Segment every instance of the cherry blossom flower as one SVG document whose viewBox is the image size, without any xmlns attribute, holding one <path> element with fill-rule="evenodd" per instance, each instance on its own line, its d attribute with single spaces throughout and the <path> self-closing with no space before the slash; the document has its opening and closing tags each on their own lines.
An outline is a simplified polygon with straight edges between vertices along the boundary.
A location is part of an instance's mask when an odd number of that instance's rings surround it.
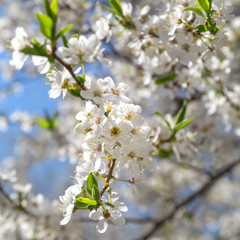
<svg viewBox="0 0 240 240">
<path fill-rule="evenodd" d="M 97 211 L 95 210 L 91 211 L 89 215 L 89 218 L 93 220 L 99 220 L 98 224 L 97 224 L 96 228 L 99 233 L 103 233 L 107 230 L 108 224 L 108 220 L 110 220 L 115 224 L 121 226 L 125 224 L 125 220 L 120 211 L 122 211 L 124 212 L 128 210 L 127 205 L 126 207 L 125 203 L 121 202 L 118 201 L 119 198 L 117 193 L 116 192 L 112 192 L 111 197 L 111 204 L 115 207 L 105 206 L 103 207 L 105 208 L 100 207 Z"/>
<path fill-rule="evenodd" d="M 12 55 L 12 59 L 10 62 L 11 65 L 15 66 L 17 70 L 20 70 L 23 66 L 25 62 L 28 58 L 28 55 L 26 55 L 23 53 L 19 51 L 29 45 L 29 38 L 26 32 L 23 27 L 18 27 L 17 29 L 16 27 L 15 34 L 16 35 L 11 41 L 11 45 L 14 51 L 13 51 Z"/>
</svg>

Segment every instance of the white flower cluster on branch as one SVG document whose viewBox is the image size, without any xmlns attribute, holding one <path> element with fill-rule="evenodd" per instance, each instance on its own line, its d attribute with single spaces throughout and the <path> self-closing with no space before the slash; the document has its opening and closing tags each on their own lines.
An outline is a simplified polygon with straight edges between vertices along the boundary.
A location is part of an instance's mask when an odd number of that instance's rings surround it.
<svg viewBox="0 0 240 240">
<path fill-rule="evenodd" d="M 215 171 L 225 158 L 225 148 L 231 155 L 230 159 L 238 156 L 239 130 L 240 89 L 235 80 L 229 83 L 225 80 L 232 72 L 233 51 L 228 46 L 228 37 L 236 46 L 239 36 L 233 30 L 227 28 L 228 22 L 233 18 L 231 6 L 220 0 L 198 0 L 148 1 L 148 6 L 143 0 L 137 8 L 129 1 L 109 0 L 109 6 L 99 3 L 94 4 L 95 12 L 91 9 L 91 24 L 78 17 L 84 16 L 91 5 L 85 1 L 45 0 L 45 14 L 37 12 L 40 34 L 35 34 L 18 26 L 10 43 L 13 52 L 10 64 L 20 71 L 26 63 L 28 56 L 32 56 L 32 62 L 40 74 L 45 74 L 50 87 L 49 98 L 63 97 L 60 123 L 57 127 L 58 113 L 51 118 L 47 113 L 45 118 L 32 118 L 24 112 L 16 112 L 8 119 L 4 114 L 0 114 L 0 130 L 6 130 L 9 123 L 20 122 L 22 130 L 28 134 L 35 124 L 46 130 L 35 143 L 41 156 L 46 157 L 46 151 L 41 150 L 54 138 L 57 145 L 48 147 L 50 153 L 61 159 L 70 158 L 70 162 L 76 164 L 72 185 L 67 188 L 64 195 L 59 197 L 60 201 L 59 208 L 64 216 L 59 224 L 68 226 L 53 227 L 57 215 L 51 207 L 56 207 L 56 202 L 49 203 L 41 196 L 31 196 L 30 185 L 15 184 L 17 178 L 16 173 L 24 172 L 24 168 L 16 170 L 19 165 L 14 161 L 15 167 L 0 173 L 0 194 L 4 196 L 4 204 L 8 201 L 11 206 L 11 210 L 16 209 L 23 214 L 35 220 L 44 233 L 40 238 L 47 238 L 49 229 L 53 228 L 51 237 L 56 239 L 58 228 L 70 229 L 75 223 L 74 215 L 82 210 L 88 211 L 88 220 L 98 221 L 96 228 L 99 233 L 105 233 L 110 222 L 120 226 L 125 225 L 125 219 L 121 212 L 127 212 L 129 207 L 123 202 L 119 201 L 120 190 L 115 182 L 124 182 L 137 192 L 137 185 L 145 186 L 133 200 L 158 206 L 154 217 L 158 218 L 159 212 L 167 213 L 165 218 L 151 219 L 154 228 L 146 235 L 146 239 L 155 233 L 159 227 L 177 214 L 179 210 L 191 203 L 198 197 L 206 193 L 216 180 L 232 169 L 231 167 L 225 171 Z M 108 64 L 110 74 L 100 73 L 91 76 L 89 64 Z M 34 141 L 23 141 L 21 146 L 23 151 L 31 147 L 30 154 L 34 155 Z M 177 200 L 178 195 L 187 194 L 193 190 L 197 191 L 182 201 Z M 8 195 L 4 190 L 5 184 L 12 184 L 13 194 Z M 143 181 L 145 172 L 151 173 L 147 180 Z M 69 238 L 76 239 L 77 233 L 73 231 Z M 36 219 L 38 212 L 42 212 L 39 223 Z M 52 218 L 47 215 L 48 209 L 52 209 Z M 72 12 L 72 16 L 63 13 L 67 9 Z M 233 26 L 239 29 L 239 19 Z M 66 26 L 68 21 L 75 24 Z M 34 215 L 34 203 L 37 210 Z M 189 124 L 191 129 L 185 129 Z M 29 234 L 33 240 L 34 234 Z M 105 58 L 104 47 L 107 51 Z M 226 135 L 233 132 L 233 136 Z M 26 210 L 29 205 L 31 211 Z M 192 211 L 187 209 L 186 214 Z"/>
</svg>

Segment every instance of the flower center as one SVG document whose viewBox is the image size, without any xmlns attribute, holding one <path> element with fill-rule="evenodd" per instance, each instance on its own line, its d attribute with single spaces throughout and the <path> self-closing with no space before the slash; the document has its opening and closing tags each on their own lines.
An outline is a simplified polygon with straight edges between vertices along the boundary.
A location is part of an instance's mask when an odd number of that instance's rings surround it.
<svg viewBox="0 0 240 240">
<path fill-rule="evenodd" d="M 120 129 L 117 127 L 113 127 L 111 130 L 111 136 L 116 136 L 120 134 Z"/>
<path fill-rule="evenodd" d="M 109 219 L 111 215 L 110 214 L 108 210 L 106 210 L 101 213 L 103 213 L 103 217 L 108 219 L 108 217 Z"/>
<path fill-rule="evenodd" d="M 119 90 L 115 89 L 113 90 L 113 94 L 117 95 L 118 97 L 119 95 Z"/>
<path fill-rule="evenodd" d="M 95 90 L 94 93 L 93 91 L 94 97 L 100 97 L 101 95 L 99 90 Z"/>
<path fill-rule="evenodd" d="M 130 120 L 132 119 L 132 115 L 129 113 L 125 115 L 125 119 Z"/>
<path fill-rule="evenodd" d="M 127 155 L 131 158 L 134 158 L 136 156 L 134 152 L 131 152 Z"/>
</svg>

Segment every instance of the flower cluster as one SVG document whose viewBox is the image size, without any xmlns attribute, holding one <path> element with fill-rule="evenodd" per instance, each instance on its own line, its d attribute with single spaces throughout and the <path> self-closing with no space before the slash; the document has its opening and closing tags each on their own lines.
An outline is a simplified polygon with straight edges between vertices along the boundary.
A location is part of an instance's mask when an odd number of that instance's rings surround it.
<svg viewBox="0 0 240 240">
<path fill-rule="evenodd" d="M 120 83 L 116 86 L 110 76 L 103 79 L 99 79 L 94 83 L 91 78 L 87 76 L 85 84 L 85 90 L 80 93 L 87 99 L 83 108 L 77 113 L 76 118 L 79 121 L 75 128 L 76 133 L 84 135 L 82 159 L 77 166 L 75 178 L 80 190 L 91 172 L 97 176 L 100 176 L 107 187 L 101 192 L 101 196 L 107 188 L 112 200 L 108 203 L 114 206 L 104 207 L 100 206 L 97 211 L 93 210 L 90 214 L 90 218 L 96 220 L 101 220 L 97 227 L 98 232 L 104 232 L 106 229 L 106 219 L 110 219 L 117 224 L 124 224 L 123 218 L 119 211 L 128 209 L 121 206 L 115 201 L 110 187 L 112 180 L 118 180 L 122 172 L 129 176 L 128 182 L 133 184 L 140 181 L 145 168 L 150 168 L 153 166 L 152 153 L 152 144 L 149 139 L 151 129 L 145 124 L 141 114 L 141 106 L 132 104 L 130 99 L 125 95 L 128 90 L 128 86 L 124 83 Z M 70 218 L 70 214 L 73 213 L 73 209 L 75 200 L 73 196 L 77 196 L 81 191 L 73 193 L 72 187 L 66 191 L 65 196 L 59 199 L 65 204 L 64 211 L 64 220 L 61 224 L 66 224 Z"/>
</svg>

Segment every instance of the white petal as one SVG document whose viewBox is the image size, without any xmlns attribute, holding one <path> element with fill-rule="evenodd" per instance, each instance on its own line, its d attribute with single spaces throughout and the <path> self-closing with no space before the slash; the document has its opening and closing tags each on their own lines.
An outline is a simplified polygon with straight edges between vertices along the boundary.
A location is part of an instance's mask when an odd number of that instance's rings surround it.
<svg viewBox="0 0 240 240">
<path fill-rule="evenodd" d="M 148 5 L 147 5 L 143 7 L 140 13 L 140 16 L 143 16 L 147 14 L 150 10 L 150 6 Z"/>
<path fill-rule="evenodd" d="M 117 192 L 112 192 L 111 196 L 112 198 L 113 203 L 115 203 L 119 198 L 119 196 Z"/>
<path fill-rule="evenodd" d="M 126 212 L 128 211 L 128 208 L 126 204 L 122 202 L 121 202 L 117 201 L 119 202 L 114 203 L 114 205 L 119 211 Z"/>
<path fill-rule="evenodd" d="M 15 66 L 17 70 L 20 70 L 23 66 L 28 57 L 28 56 L 20 52 L 16 51 L 15 50 L 12 54 L 12 58 L 13 58 L 10 62 L 11 65 Z"/>
<path fill-rule="evenodd" d="M 59 88 L 52 88 L 51 91 L 50 89 L 48 93 L 50 98 L 56 98 L 60 96 L 61 92 L 61 88 L 57 87 Z"/>
<path fill-rule="evenodd" d="M 119 225 L 121 226 L 125 224 L 125 219 L 121 214 L 119 211 L 115 211 L 115 210 L 111 212 L 111 220 L 114 224 Z"/>
<path fill-rule="evenodd" d="M 100 220 L 96 227 L 96 228 L 99 233 L 103 233 L 107 230 L 108 224 L 106 219 L 101 219 L 103 220 Z"/>
<path fill-rule="evenodd" d="M 102 216 L 101 212 L 93 210 L 93 211 L 90 212 L 89 217 L 90 219 L 95 220 L 99 220 L 103 217 Z"/>
<path fill-rule="evenodd" d="M 129 90 L 129 86 L 126 84 L 122 82 L 120 84 L 119 82 L 117 89 L 122 93 L 127 93 Z"/>
<path fill-rule="evenodd" d="M 70 221 L 71 217 L 71 215 L 68 215 L 66 216 L 61 220 L 60 225 L 65 225 Z"/>
</svg>

